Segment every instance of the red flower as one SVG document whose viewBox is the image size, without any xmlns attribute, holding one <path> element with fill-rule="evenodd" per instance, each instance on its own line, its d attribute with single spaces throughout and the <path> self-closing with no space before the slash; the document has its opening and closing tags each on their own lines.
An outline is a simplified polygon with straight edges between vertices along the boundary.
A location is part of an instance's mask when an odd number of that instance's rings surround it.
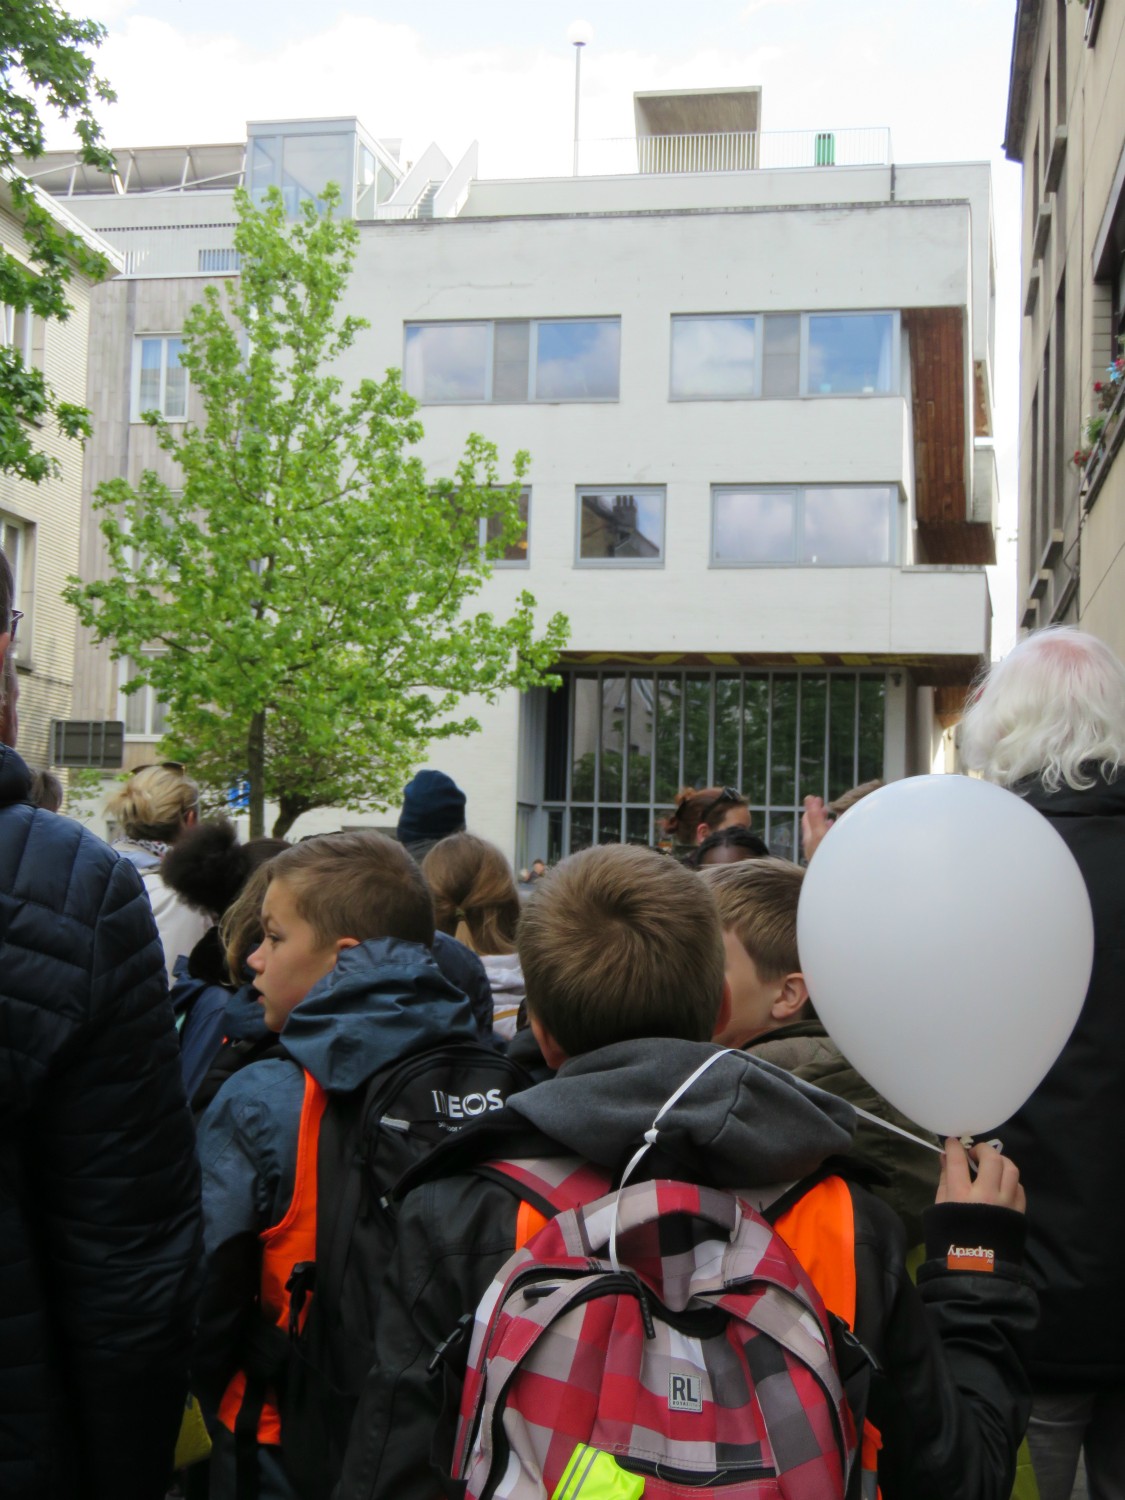
<svg viewBox="0 0 1125 1500">
<path fill-rule="evenodd" d="M 1103 383 L 1099 381 L 1094 383 L 1093 387 L 1094 393 L 1100 393 L 1103 389 Z"/>
</svg>

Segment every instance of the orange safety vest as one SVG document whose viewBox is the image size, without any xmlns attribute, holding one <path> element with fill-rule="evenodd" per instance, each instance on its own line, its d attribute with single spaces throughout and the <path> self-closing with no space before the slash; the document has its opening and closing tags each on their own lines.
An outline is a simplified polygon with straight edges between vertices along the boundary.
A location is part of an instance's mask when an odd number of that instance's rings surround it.
<svg viewBox="0 0 1125 1500">
<path fill-rule="evenodd" d="M 853 1205 L 846 1181 L 833 1175 L 818 1182 L 775 1221 L 774 1227 L 809 1276 L 827 1310 L 854 1332 L 856 1309 L 855 1238 Z M 863 1500 L 878 1500 L 877 1469 L 882 1440 L 877 1428 L 865 1417 L 860 1448 Z M 517 1214 L 515 1249 L 520 1249 L 548 1220 L 527 1201 L 521 1201 Z"/>
<path fill-rule="evenodd" d="M 287 1212 L 278 1223 L 260 1233 L 261 1246 L 260 1309 L 283 1331 L 289 1330 L 290 1296 L 285 1287 L 295 1264 L 316 1260 L 317 1158 L 320 1127 L 328 1096 L 311 1074 L 306 1073 L 293 1193 Z M 233 1433 L 246 1394 L 247 1374 L 240 1370 L 230 1379 L 218 1411 L 219 1421 Z M 260 1444 L 279 1446 L 281 1442 L 280 1415 L 272 1393 L 268 1393 L 257 1424 L 257 1439 Z M 307 1305 L 301 1316 L 307 1316 Z"/>
</svg>

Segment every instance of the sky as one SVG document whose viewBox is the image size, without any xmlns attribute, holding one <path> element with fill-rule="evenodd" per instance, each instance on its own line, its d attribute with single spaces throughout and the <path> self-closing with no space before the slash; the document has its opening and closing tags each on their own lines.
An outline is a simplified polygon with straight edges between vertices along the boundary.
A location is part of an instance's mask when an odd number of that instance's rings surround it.
<svg viewBox="0 0 1125 1500">
<path fill-rule="evenodd" d="M 633 91 L 757 84 L 763 88 L 763 130 L 888 126 L 896 163 L 988 159 L 992 164 L 998 267 L 997 357 L 994 375 L 996 445 L 1001 487 L 1000 566 L 992 572 L 994 655 L 1014 641 L 1016 603 L 1014 550 L 1018 400 L 1020 171 L 1001 152 L 1015 4 L 1008 0 L 598 0 L 204 0 L 69 0 L 68 9 L 100 19 L 109 28 L 97 64 L 120 98 L 100 112 L 111 147 L 242 141 L 247 120 L 355 114 L 375 136 L 401 138 L 403 160 L 412 160 L 434 140 L 455 163 L 474 139 L 480 145 L 480 177 L 562 174 L 571 169 L 575 56 L 566 31 L 577 18 L 590 22 L 594 36 L 583 52 L 580 135 L 586 141 L 631 137 Z M 49 138 L 52 147 L 70 144 L 64 127 Z"/>
</svg>

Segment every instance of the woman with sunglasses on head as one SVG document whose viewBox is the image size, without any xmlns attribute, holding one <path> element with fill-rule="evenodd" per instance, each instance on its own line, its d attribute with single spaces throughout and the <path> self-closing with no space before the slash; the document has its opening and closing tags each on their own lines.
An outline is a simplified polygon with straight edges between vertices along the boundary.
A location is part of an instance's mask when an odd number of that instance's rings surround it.
<svg viewBox="0 0 1125 1500">
<path fill-rule="evenodd" d="M 672 813 L 664 820 L 663 831 L 673 839 L 672 854 L 682 862 L 692 851 L 714 833 L 729 827 L 750 828 L 751 816 L 747 801 L 737 789 L 726 786 L 700 789 L 685 787 L 677 795 Z"/>
<path fill-rule="evenodd" d="M 199 789 L 178 762 L 167 762 L 138 768 L 107 801 L 105 812 L 121 828 L 123 836 L 115 840 L 112 847 L 137 867 L 150 902 L 164 951 L 167 973 L 171 984 L 176 958 L 189 955 L 210 924 L 207 918 L 187 905 L 161 878 L 161 861 L 172 844 L 198 821 Z"/>
</svg>

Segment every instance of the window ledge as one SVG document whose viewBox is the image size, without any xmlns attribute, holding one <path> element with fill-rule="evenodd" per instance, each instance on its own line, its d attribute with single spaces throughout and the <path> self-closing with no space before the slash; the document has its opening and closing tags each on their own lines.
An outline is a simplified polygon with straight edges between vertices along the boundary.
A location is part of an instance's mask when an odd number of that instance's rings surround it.
<svg viewBox="0 0 1125 1500">
<path fill-rule="evenodd" d="M 1066 124 L 1060 124 L 1055 129 L 1046 169 L 1045 190 L 1049 195 L 1055 193 L 1060 182 L 1067 149 L 1068 133 Z"/>
<path fill-rule="evenodd" d="M 1023 310 L 1024 316 L 1029 318 L 1033 314 L 1038 298 L 1041 277 L 1038 264 L 1032 270 L 1029 277 Z"/>
<path fill-rule="evenodd" d="M 1033 258 L 1038 261 L 1043 258 L 1049 238 L 1053 214 L 1052 203 L 1044 202 L 1040 207 L 1034 235 Z"/>
</svg>

